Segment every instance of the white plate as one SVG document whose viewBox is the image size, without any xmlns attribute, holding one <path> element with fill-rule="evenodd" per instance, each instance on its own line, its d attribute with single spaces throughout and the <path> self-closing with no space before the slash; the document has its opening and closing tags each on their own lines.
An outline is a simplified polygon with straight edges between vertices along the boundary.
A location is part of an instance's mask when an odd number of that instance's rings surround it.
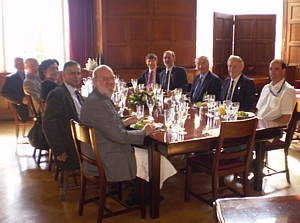
<svg viewBox="0 0 300 223">
<path fill-rule="evenodd" d="M 156 122 L 153 123 L 157 130 L 158 129 L 163 127 L 163 123 L 154 123 Z M 135 128 L 135 125 L 137 124 L 132 124 L 131 123 L 130 128 L 135 129 L 142 129 L 140 128 Z"/>
<path fill-rule="evenodd" d="M 238 115 L 238 118 L 241 119 L 251 118 L 255 116 L 255 113 L 251 112 L 243 112 L 248 114 L 248 116 L 242 116 Z"/>
</svg>

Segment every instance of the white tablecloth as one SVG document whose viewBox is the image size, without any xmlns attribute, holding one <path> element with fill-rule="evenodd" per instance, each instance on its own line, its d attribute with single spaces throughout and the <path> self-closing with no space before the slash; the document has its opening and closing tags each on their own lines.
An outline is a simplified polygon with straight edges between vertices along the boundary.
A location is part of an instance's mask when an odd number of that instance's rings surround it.
<svg viewBox="0 0 300 223">
<path fill-rule="evenodd" d="M 137 177 L 141 178 L 149 182 L 149 174 L 148 155 L 148 150 L 135 147 L 135 154 L 137 165 Z M 162 188 L 164 181 L 177 173 L 177 171 L 171 163 L 166 157 L 162 156 L 161 155 L 161 160 L 160 183 L 160 188 Z"/>
</svg>

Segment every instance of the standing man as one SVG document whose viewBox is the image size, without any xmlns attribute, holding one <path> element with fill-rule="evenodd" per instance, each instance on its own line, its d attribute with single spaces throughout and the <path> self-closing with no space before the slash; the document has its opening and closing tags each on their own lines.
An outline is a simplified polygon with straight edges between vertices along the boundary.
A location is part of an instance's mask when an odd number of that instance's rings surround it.
<svg viewBox="0 0 300 223">
<path fill-rule="evenodd" d="M 145 86 L 149 89 L 151 86 L 152 85 L 156 83 L 159 83 L 159 73 L 163 71 L 164 69 L 163 67 L 159 67 L 157 66 L 158 58 L 156 54 L 152 53 L 151 53 L 147 55 L 145 61 L 148 68 L 148 69 L 143 71 L 142 75 L 138 78 L 138 84 L 145 84 Z"/>
<path fill-rule="evenodd" d="M 265 85 L 262 91 L 257 104 L 257 115 L 263 119 L 276 121 L 284 124 L 288 124 L 294 109 L 296 102 L 296 94 L 293 86 L 286 82 L 284 76 L 286 72 L 286 65 L 281 59 L 275 59 L 270 62 L 269 68 L 269 72 L 271 83 Z"/>
<path fill-rule="evenodd" d="M 215 99 L 218 101 L 220 100 L 221 86 L 221 82 L 220 78 L 209 70 L 209 61 L 207 57 L 205 56 L 201 56 L 195 59 L 195 64 L 197 69 L 200 72 L 195 78 L 192 85 L 190 95 L 191 97 L 191 101 L 195 103 L 201 101 L 203 101 L 203 98 L 205 94 L 211 94 L 215 95 Z"/>
<path fill-rule="evenodd" d="M 14 65 L 17 71 L 14 73 L 7 75 L 2 89 L 1 95 L 9 102 L 15 107 L 18 116 L 20 120 L 24 123 L 28 121 L 29 114 L 28 105 L 29 101 L 29 97 L 25 95 L 23 88 L 23 84 L 25 77 L 24 66 L 24 62 L 22 58 L 18 57 L 14 59 Z"/>
<path fill-rule="evenodd" d="M 185 68 L 184 67 L 176 66 L 174 65 L 176 58 L 175 54 L 172 50 L 168 50 L 164 52 L 163 57 L 163 61 L 166 68 L 165 70 L 160 73 L 160 82 L 162 85 L 162 89 L 169 91 L 169 90 L 173 90 L 176 88 L 182 88 L 184 92 L 185 91 L 187 90 L 187 83 L 188 85 L 187 78 L 187 72 Z"/>
<path fill-rule="evenodd" d="M 24 93 L 27 95 L 31 96 L 33 100 L 33 104 L 36 111 L 38 109 L 40 102 L 41 82 L 38 76 L 38 65 L 39 67 L 38 61 L 34 58 L 29 58 L 25 60 L 25 67 L 27 71 L 27 74 L 23 84 Z"/>
<path fill-rule="evenodd" d="M 79 64 L 74 61 L 70 61 L 65 63 L 62 74 L 63 79 L 63 83 L 50 92 L 46 101 L 46 107 L 43 119 L 43 131 L 50 147 L 53 151 L 56 165 L 63 170 L 76 170 L 79 164 L 71 133 L 70 124 L 70 118 L 79 121 L 81 108 L 83 101 L 82 97 L 77 89 L 81 82 L 81 69 Z"/>
<path fill-rule="evenodd" d="M 256 105 L 255 92 L 255 86 L 253 81 L 249 78 L 242 74 L 244 67 L 244 62 L 241 57 L 235 55 L 231 55 L 228 59 L 227 64 L 230 77 L 225 79 L 223 85 L 221 92 L 221 101 L 228 100 L 235 102 L 239 102 L 240 106 L 239 110 L 246 111 L 255 112 L 256 110 L 255 103 Z"/>
</svg>

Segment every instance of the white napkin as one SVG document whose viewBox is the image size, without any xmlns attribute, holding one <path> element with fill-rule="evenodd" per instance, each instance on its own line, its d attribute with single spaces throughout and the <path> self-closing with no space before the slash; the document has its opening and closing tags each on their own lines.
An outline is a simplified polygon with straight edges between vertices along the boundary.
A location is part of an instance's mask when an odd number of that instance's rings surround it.
<svg viewBox="0 0 300 223">
<path fill-rule="evenodd" d="M 148 158 L 148 150 L 139 148 L 134 146 L 135 150 L 135 154 L 137 166 L 137 177 L 141 178 L 149 182 L 149 169 Z M 163 156 L 161 156 L 161 160 L 160 183 L 160 188 L 162 188 L 164 181 L 178 172 L 167 158 Z"/>
</svg>

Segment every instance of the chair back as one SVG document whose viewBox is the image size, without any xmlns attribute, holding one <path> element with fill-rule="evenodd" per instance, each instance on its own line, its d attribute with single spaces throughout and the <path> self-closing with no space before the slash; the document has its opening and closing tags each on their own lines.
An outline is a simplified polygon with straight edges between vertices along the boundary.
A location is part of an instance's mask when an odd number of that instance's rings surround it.
<svg viewBox="0 0 300 223">
<path fill-rule="evenodd" d="M 286 134 L 285 143 L 285 147 L 289 147 L 293 138 L 294 133 L 296 129 L 297 123 L 300 119 L 300 114 L 297 110 L 298 103 L 297 101 L 293 111 L 292 115 L 286 130 L 285 129 Z"/>
<path fill-rule="evenodd" d="M 104 169 L 101 160 L 100 154 L 97 145 L 96 141 L 96 137 L 94 128 L 90 127 L 80 124 L 74 120 L 72 118 L 70 121 L 72 135 L 74 142 L 80 165 L 81 172 L 88 178 L 93 181 L 95 181 L 94 176 L 88 176 L 88 175 L 84 173 L 82 166 L 84 161 L 96 167 L 97 167 L 99 174 L 99 180 L 106 180 Z M 94 155 L 94 157 L 89 157 L 86 155 L 82 153 L 81 146 L 84 143 L 90 145 Z"/>
<path fill-rule="evenodd" d="M 223 121 L 221 124 L 220 134 L 214 158 L 214 169 L 217 170 L 219 169 L 219 165 L 222 160 L 225 160 L 236 159 L 238 158 L 244 161 L 244 165 L 249 166 L 249 164 L 252 154 L 256 132 L 256 129 L 258 121 L 256 117 L 253 118 L 233 121 Z M 231 148 L 237 147 L 238 149 L 232 152 L 225 150 L 230 147 Z"/>
</svg>

